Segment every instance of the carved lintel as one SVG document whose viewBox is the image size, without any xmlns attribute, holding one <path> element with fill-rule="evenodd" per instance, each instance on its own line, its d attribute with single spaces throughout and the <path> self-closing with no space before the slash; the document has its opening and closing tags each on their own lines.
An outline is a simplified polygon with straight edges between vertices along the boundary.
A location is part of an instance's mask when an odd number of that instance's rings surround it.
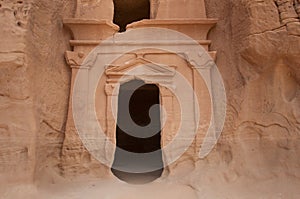
<svg viewBox="0 0 300 199">
<path fill-rule="evenodd" d="M 83 61 L 85 56 L 84 53 L 80 52 L 67 51 L 66 53 L 65 51 L 65 57 L 68 64 L 71 68 L 79 68 L 81 65 Z"/>
</svg>

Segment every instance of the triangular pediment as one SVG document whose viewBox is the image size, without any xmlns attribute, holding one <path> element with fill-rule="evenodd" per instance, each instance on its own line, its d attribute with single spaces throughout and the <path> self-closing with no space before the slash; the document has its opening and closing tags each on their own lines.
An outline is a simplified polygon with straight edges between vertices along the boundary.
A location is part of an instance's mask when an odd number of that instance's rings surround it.
<svg viewBox="0 0 300 199">
<path fill-rule="evenodd" d="M 106 74 L 109 76 L 114 76 L 133 75 L 137 75 L 158 76 L 174 76 L 175 72 L 175 68 L 166 65 L 160 64 L 158 64 L 142 58 L 135 58 L 137 59 L 130 60 L 126 62 L 122 65 L 111 65 L 106 68 Z"/>
</svg>

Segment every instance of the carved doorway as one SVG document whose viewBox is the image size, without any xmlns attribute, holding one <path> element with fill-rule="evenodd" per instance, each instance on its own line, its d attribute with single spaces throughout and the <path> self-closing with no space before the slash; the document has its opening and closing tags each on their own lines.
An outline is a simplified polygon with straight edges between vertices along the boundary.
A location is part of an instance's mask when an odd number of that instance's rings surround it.
<svg viewBox="0 0 300 199">
<path fill-rule="evenodd" d="M 161 115 L 159 106 L 160 100 L 159 87 L 154 84 L 146 84 L 140 80 L 132 80 L 121 85 L 120 87 L 118 99 L 118 107 L 116 133 L 116 148 L 113 165 L 111 169 L 115 176 L 126 182 L 136 184 L 148 183 L 160 177 L 163 171 L 163 163 L 161 150 Z M 151 158 L 141 155 L 152 152 L 156 152 Z M 133 153 L 132 154 L 128 153 L 124 154 L 124 151 Z M 140 154 L 139 156 L 135 156 L 134 154 Z M 158 168 L 160 169 L 153 170 L 153 168 Z"/>
</svg>

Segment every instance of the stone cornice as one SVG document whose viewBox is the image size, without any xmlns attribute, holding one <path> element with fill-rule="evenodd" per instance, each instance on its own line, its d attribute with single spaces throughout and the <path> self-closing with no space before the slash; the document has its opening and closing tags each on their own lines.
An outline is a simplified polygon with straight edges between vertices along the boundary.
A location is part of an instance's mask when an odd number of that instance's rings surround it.
<svg viewBox="0 0 300 199">
<path fill-rule="evenodd" d="M 206 40 L 209 30 L 214 26 L 215 26 L 218 20 L 216 19 L 208 18 L 194 19 L 186 19 L 182 18 L 184 19 L 154 19 L 152 20 L 146 19 L 136 22 L 127 25 L 127 29 L 142 28 L 152 27 L 163 28 L 171 29 L 180 32 L 189 36 L 195 40 Z"/>
<path fill-rule="evenodd" d="M 83 19 L 78 18 L 68 18 L 63 20 L 64 25 L 69 28 L 72 32 L 73 34 L 73 38 L 76 40 L 103 40 L 111 36 L 117 32 L 118 32 L 119 28 L 118 26 L 114 24 L 110 21 L 106 20 Z"/>
</svg>

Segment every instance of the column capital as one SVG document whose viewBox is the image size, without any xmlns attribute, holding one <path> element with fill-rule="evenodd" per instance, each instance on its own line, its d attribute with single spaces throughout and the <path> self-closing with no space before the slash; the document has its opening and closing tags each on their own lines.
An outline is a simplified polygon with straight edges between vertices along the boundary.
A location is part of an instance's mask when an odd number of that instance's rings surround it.
<svg viewBox="0 0 300 199">
<path fill-rule="evenodd" d="M 107 96 L 117 96 L 119 91 L 117 89 L 115 92 L 116 87 L 120 86 L 119 85 L 118 83 L 114 84 L 106 84 L 105 87 L 105 92 Z"/>
<path fill-rule="evenodd" d="M 65 58 L 68 64 L 71 68 L 79 68 L 83 62 L 85 57 L 85 54 L 82 52 L 76 52 L 70 51 L 66 51 L 65 54 Z"/>
</svg>

